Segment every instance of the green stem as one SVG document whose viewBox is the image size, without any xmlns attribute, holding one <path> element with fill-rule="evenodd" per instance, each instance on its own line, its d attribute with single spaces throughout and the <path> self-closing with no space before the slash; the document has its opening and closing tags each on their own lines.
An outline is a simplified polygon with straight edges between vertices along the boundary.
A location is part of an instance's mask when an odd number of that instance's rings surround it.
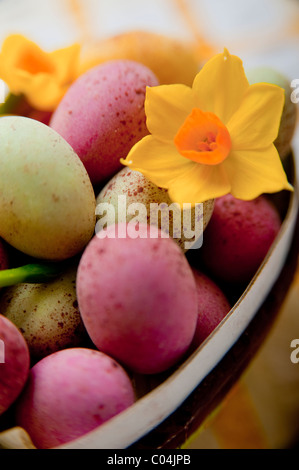
<svg viewBox="0 0 299 470">
<path fill-rule="evenodd" d="M 55 264 L 47 263 L 37 263 L 35 264 L 30 264 L 23 266 L 15 268 L 4 270 L 0 270 L 0 288 L 10 286 L 21 283 L 40 283 L 49 282 L 62 273 L 66 266 L 62 263 Z"/>
</svg>

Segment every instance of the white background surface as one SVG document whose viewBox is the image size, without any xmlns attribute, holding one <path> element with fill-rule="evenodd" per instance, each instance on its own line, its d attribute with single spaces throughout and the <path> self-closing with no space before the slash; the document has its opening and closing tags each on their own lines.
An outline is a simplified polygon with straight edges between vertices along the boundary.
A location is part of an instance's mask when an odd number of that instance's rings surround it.
<svg viewBox="0 0 299 470">
<path fill-rule="evenodd" d="M 197 26 L 206 39 L 222 51 L 225 47 L 242 58 L 246 67 L 265 64 L 277 67 L 286 73 L 291 79 L 299 77 L 299 0 L 185 0 L 187 5 Z M 193 41 L 194 37 L 180 11 L 176 0 L 83 0 L 79 1 L 83 7 L 88 33 L 92 38 L 100 38 L 131 29 L 146 29 Z M 80 39 L 82 33 L 74 15 L 70 15 L 72 0 L 0 0 L 0 44 L 9 33 L 23 33 L 49 50 L 65 46 Z"/>
</svg>

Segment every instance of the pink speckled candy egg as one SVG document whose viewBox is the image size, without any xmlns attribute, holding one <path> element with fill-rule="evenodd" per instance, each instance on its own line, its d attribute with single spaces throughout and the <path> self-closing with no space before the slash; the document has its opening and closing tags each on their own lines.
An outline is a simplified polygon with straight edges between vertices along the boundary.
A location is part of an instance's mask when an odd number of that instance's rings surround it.
<svg viewBox="0 0 299 470">
<path fill-rule="evenodd" d="M 195 349 L 207 338 L 223 319 L 231 309 L 230 304 L 225 294 L 219 286 L 207 275 L 197 269 L 193 268 L 193 274 L 195 279 L 198 298 L 198 315 L 196 329 L 192 343 L 191 350 Z"/>
<path fill-rule="evenodd" d="M 75 439 L 94 429 L 132 405 L 135 400 L 135 394 L 131 380 L 124 369 L 110 357 L 98 351 L 85 348 L 72 348 L 56 352 L 42 359 L 32 367 L 27 385 L 16 404 L 16 423 L 28 432 L 34 444 L 38 448 L 45 449 L 55 447 Z"/>
<path fill-rule="evenodd" d="M 73 148 L 84 164 L 93 184 L 106 180 L 122 168 L 119 158 L 125 158 L 133 145 L 148 133 L 144 108 L 146 86 L 158 86 L 158 80 L 152 71 L 143 64 L 129 60 L 114 60 L 102 64 L 91 69 L 78 78 L 70 88 L 53 114 L 49 125 L 58 132 Z"/>
<path fill-rule="evenodd" d="M 245 283 L 250 281 L 264 259 L 280 229 L 281 223 L 280 217 L 275 207 L 264 195 L 250 201 L 238 200 L 231 195 L 227 195 L 217 199 L 211 219 L 205 232 L 201 254 L 203 260 L 210 273 L 215 277 L 228 283 Z"/>
<path fill-rule="evenodd" d="M 21 332 L 12 322 L 2 315 L 0 313 L 0 415 L 6 411 L 15 401 L 21 392 L 28 378 L 30 363 L 30 358 L 28 346 Z"/>
<path fill-rule="evenodd" d="M 161 231 L 156 227 L 139 224 L 139 232 L 143 235 L 136 238 L 130 237 L 129 224 L 118 224 L 107 227 L 107 237 L 101 239 L 95 236 L 84 251 L 80 261 L 77 273 L 77 296 L 81 315 L 87 331 L 97 348 L 110 355 L 135 372 L 147 374 L 159 373 L 174 365 L 188 349 L 194 334 L 197 318 L 197 299 L 195 282 L 191 268 L 179 246 L 170 238 L 161 238 Z M 150 236 L 150 229 L 156 236 Z"/>
</svg>

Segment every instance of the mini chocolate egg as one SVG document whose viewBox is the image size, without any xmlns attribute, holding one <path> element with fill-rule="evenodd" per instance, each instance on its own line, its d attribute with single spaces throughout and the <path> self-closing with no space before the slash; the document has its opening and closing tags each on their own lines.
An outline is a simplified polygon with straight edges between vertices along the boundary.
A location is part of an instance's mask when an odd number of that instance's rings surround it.
<svg viewBox="0 0 299 470">
<path fill-rule="evenodd" d="M 203 232 L 207 226 L 213 212 L 214 200 L 208 200 L 198 207 L 188 208 L 182 211 L 178 205 L 172 202 L 166 189 L 160 188 L 147 179 L 144 175 L 127 167 L 125 167 L 113 177 L 101 191 L 96 198 L 97 207 L 96 211 L 97 217 L 96 231 L 102 229 L 105 224 L 110 225 L 113 223 L 136 221 L 148 223 L 155 225 L 171 236 L 176 241 L 183 251 L 187 251 L 196 242 L 200 240 Z"/>
<path fill-rule="evenodd" d="M 8 116 L 0 119 L 0 165 L 1 169 L 0 188 L 0 236 L 9 244 L 18 250 L 32 257 L 56 261 L 66 259 L 76 255 L 84 248 L 94 234 L 95 220 L 95 194 L 87 173 L 80 159 L 68 143 L 56 132 L 46 125 L 33 119 L 19 116 Z"/>
<path fill-rule="evenodd" d="M 111 60 L 120 59 L 127 59 L 136 61 L 143 64 L 153 71 L 161 84 L 180 83 L 191 86 L 196 75 L 200 68 L 195 49 L 192 44 L 162 34 L 139 30 L 126 32 L 104 39 L 96 44 L 94 48 L 90 48 L 84 53 L 80 72 L 84 73 L 90 68 L 101 63 Z"/>
<path fill-rule="evenodd" d="M 276 208 L 269 199 L 262 195 L 252 200 L 246 201 L 238 199 L 229 194 L 215 200 L 215 205 L 212 217 L 205 233 L 203 244 L 199 253 L 207 271 L 213 278 L 227 284 L 244 284 L 250 282 L 265 258 L 281 227 L 281 221 L 280 216 Z"/>
<path fill-rule="evenodd" d="M 146 87 L 158 85 L 158 81 L 153 72 L 145 66 L 137 62 L 126 60 L 115 60 L 100 65 L 90 70 L 77 79 L 69 89 L 52 116 L 50 126 L 60 134 L 72 147 L 82 160 L 93 184 L 101 183 L 114 175 L 122 166 L 120 159 L 126 157 L 132 146 L 148 133 L 144 105 Z"/>
<path fill-rule="evenodd" d="M 88 338 L 81 319 L 76 296 L 76 267 L 72 266 L 66 270 L 59 276 L 50 282 L 38 283 L 22 283 L 6 288 L 0 299 L 0 310 L 4 316 L 12 322 L 21 330 L 28 345 L 31 357 L 35 360 L 40 359 L 56 351 L 81 345 Z"/>
</svg>

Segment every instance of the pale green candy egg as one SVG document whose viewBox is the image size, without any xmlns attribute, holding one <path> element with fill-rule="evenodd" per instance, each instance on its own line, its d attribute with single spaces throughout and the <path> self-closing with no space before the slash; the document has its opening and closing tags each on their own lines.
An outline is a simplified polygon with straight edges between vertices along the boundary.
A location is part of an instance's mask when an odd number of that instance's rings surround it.
<svg viewBox="0 0 299 470">
<path fill-rule="evenodd" d="M 18 250 L 26 254 L 40 259 L 57 260 L 67 259 L 81 252 L 94 234 L 95 218 L 95 197 L 92 185 L 82 162 L 67 142 L 52 129 L 45 125 L 35 120 L 19 116 L 11 116 L 0 118 L 0 165 L 1 169 L 0 190 L 0 236 Z"/>
</svg>

